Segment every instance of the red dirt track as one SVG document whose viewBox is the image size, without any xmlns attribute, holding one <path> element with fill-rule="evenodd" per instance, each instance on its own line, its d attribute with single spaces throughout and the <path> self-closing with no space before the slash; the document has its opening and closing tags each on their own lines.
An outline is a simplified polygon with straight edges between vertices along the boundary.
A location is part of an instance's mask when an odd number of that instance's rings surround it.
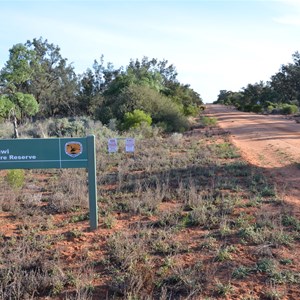
<svg viewBox="0 0 300 300">
<path fill-rule="evenodd" d="M 263 169 L 276 182 L 278 194 L 283 197 L 287 204 L 290 204 L 293 211 L 299 218 L 300 214 L 300 124 L 293 119 L 288 119 L 286 116 L 262 115 L 241 112 L 233 108 L 221 105 L 207 105 L 205 111 L 207 116 L 216 117 L 218 121 L 218 125 L 230 134 L 232 142 L 239 148 L 244 159 L 253 165 Z"/>
</svg>

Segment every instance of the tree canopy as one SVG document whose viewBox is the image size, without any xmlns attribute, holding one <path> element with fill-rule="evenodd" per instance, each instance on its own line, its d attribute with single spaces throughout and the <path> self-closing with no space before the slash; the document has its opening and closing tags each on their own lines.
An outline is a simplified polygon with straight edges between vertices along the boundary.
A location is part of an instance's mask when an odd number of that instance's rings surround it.
<svg viewBox="0 0 300 300">
<path fill-rule="evenodd" d="M 235 92 L 225 90 L 221 90 L 215 103 L 220 103 L 228 105 L 233 105 L 244 111 L 250 111 L 259 112 L 263 111 L 272 112 L 280 112 L 284 113 L 287 111 L 295 112 L 300 103 L 300 52 L 295 52 L 292 56 L 293 62 L 286 65 L 282 65 L 277 73 L 270 77 L 270 81 L 266 82 L 267 83 L 261 81 L 257 83 L 251 84 L 250 83 L 239 91 Z"/>
<path fill-rule="evenodd" d="M 150 59 L 146 56 L 141 59 L 130 59 L 127 67 L 115 68 L 112 62 L 105 63 L 103 55 L 81 74 L 76 74 L 72 65 L 68 63 L 68 59 L 62 57 L 59 47 L 42 38 L 14 45 L 10 50 L 10 57 L 0 72 L 1 96 L 1 102 L 0 107 L 6 107 L 2 112 L 8 110 L 8 103 L 17 103 L 11 99 L 20 99 L 16 102 L 21 103 L 21 94 L 28 101 L 27 105 L 19 106 L 23 114 L 29 116 L 33 108 L 33 102 L 29 100 L 29 94 L 34 99 L 39 110 L 34 110 L 34 113 L 38 113 L 37 117 L 44 118 L 56 116 L 62 117 L 84 115 L 97 119 L 106 125 L 114 118 L 117 122 L 119 128 L 123 128 L 124 118 L 135 111 L 142 111 L 151 117 L 154 125 L 162 126 L 165 130 L 172 131 L 184 130 L 188 128 L 187 116 L 198 114 L 200 107 L 203 103 L 201 97 L 187 84 L 180 83 L 177 79 L 177 72 L 175 66 L 166 60 Z"/>
<path fill-rule="evenodd" d="M 0 84 L 5 87 L 4 91 L 11 91 L 24 93 L 33 95 L 39 104 L 40 108 L 40 116 L 47 117 L 57 115 L 71 115 L 76 113 L 75 109 L 77 85 L 77 78 L 72 66 L 67 64 L 67 59 L 62 58 L 59 47 L 49 43 L 41 38 L 28 41 L 24 44 L 18 44 L 13 46 L 10 50 L 10 54 L 9 59 L 0 73 Z"/>
</svg>

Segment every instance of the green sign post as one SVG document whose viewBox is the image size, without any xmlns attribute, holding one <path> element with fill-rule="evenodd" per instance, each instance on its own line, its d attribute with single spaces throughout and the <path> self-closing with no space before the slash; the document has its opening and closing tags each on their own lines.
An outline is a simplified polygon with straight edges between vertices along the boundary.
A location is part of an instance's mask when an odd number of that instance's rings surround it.
<svg viewBox="0 0 300 300">
<path fill-rule="evenodd" d="M 37 169 L 60 168 L 86 168 L 88 171 L 88 182 L 89 192 L 90 226 L 92 230 L 96 229 L 98 225 L 97 198 L 96 179 L 96 166 L 95 143 L 95 138 L 93 135 L 85 138 L 66 138 L 32 139 L 14 139 L 0 140 L 0 169 Z"/>
</svg>

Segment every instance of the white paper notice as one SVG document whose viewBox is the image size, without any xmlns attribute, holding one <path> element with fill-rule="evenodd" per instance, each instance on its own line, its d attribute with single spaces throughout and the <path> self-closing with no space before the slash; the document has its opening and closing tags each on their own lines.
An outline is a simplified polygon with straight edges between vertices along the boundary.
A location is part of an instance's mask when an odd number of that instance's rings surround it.
<svg viewBox="0 0 300 300">
<path fill-rule="evenodd" d="M 132 138 L 126 138 L 125 143 L 125 151 L 128 152 L 134 152 L 135 148 L 135 140 Z"/>
<path fill-rule="evenodd" d="M 115 138 L 111 138 L 113 139 L 108 139 L 108 151 L 109 153 L 113 153 L 118 151 L 118 146 L 117 139 Z"/>
</svg>

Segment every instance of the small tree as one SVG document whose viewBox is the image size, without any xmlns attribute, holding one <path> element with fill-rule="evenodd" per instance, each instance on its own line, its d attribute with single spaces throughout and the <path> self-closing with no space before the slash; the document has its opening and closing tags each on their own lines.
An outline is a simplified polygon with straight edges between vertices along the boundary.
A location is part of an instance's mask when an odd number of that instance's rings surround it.
<svg viewBox="0 0 300 300">
<path fill-rule="evenodd" d="M 13 109 L 14 105 L 10 99 L 6 96 L 0 96 L 0 117 L 4 119 L 6 119 L 9 115 L 10 111 Z"/>
<path fill-rule="evenodd" d="M 39 111 L 39 106 L 37 102 L 33 96 L 29 94 L 25 94 L 18 92 L 8 95 L 0 96 L 0 117 L 11 120 L 13 124 L 14 128 L 14 137 L 17 138 L 19 137 L 18 132 L 18 122 L 26 117 L 35 115 Z"/>
<path fill-rule="evenodd" d="M 3 87 L 3 93 L 0 97 L 0 118 L 9 119 L 13 123 L 14 129 L 14 137 L 18 139 L 18 122 L 26 117 L 35 115 L 39 109 L 38 103 L 33 95 L 24 92 L 32 79 L 34 67 L 37 61 L 36 52 L 27 48 L 24 44 L 16 44 L 10 51 L 9 59 L 0 73 L 0 82 Z"/>
</svg>

